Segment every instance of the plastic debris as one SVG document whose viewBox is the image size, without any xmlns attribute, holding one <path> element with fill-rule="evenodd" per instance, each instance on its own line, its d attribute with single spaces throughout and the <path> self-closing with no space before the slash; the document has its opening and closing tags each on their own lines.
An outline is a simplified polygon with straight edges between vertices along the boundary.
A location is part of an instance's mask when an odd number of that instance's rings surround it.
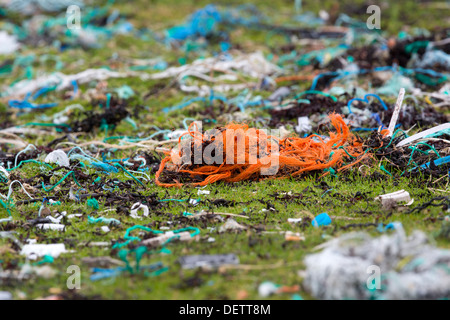
<svg viewBox="0 0 450 320">
<path fill-rule="evenodd" d="M 429 68 L 433 67 L 437 65 L 442 67 L 445 70 L 450 71 L 450 54 L 444 52 L 440 50 L 428 50 L 424 55 L 422 59 L 423 60 L 416 64 L 418 68 Z"/>
<path fill-rule="evenodd" d="M 408 145 L 420 139 L 426 139 L 426 137 L 435 137 L 438 133 L 443 131 L 450 130 L 450 123 L 447 123 L 428 129 L 404 139 L 395 145 L 398 147 L 401 147 L 407 145 Z"/>
<path fill-rule="evenodd" d="M 233 254 L 222 254 L 220 255 L 200 255 L 184 256 L 179 258 L 178 260 L 181 265 L 183 269 L 208 268 L 217 268 L 224 265 L 239 265 L 239 260 L 237 256 Z"/>
<path fill-rule="evenodd" d="M 412 205 L 414 201 L 415 200 L 410 197 L 410 194 L 406 191 L 402 189 L 403 190 L 396 191 L 392 193 L 381 195 L 376 197 L 375 200 L 380 200 L 383 206 L 392 201 L 396 203 L 402 203 L 407 206 Z"/>
<path fill-rule="evenodd" d="M 17 38 L 14 36 L 9 35 L 8 33 L 4 31 L 0 31 L 0 42 L 2 45 L 0 48 L 0 55 L 2 55 L 11 54 L 15 52 L 20 48 L 20 44 L 17 42 Z"/>
<path fill-rule="evenodd" d="M 220 149 L 225 155 L 216 166 L 206 165 L 210 172 L 210 176 L 205 178 L 202 182 L 191 183 L 192 186 L 204 186 L 217 181 L 236 182 L 247 179 L 258 171 L 261 176 L 270 174 L 271 178 L 277 177 L 278 167 L 283 165 L 291 169 L 289 176 L 295 176 L 305 172 L 320 169 L 334 170 L 333 166 L 341 163 L 341 170 L 353 165 L 363 159 L 368 154 L 362 150 L 361 143 L 356 140 L 340 115 L 331 114 L 330 118 L 338 133 L 330 133 L 330 139 L 308 144 L 313 137 L 301 138 L 289 138 L 289 144 L 281 141 L 274 147 L 274 142 L 262 141 L 268 146 L 264 159 L 250 164 L 251 155 L 248 147 L 240 154 L 245 159 L 244 163 L 238 165 L 226 163 L 226 145 Z M 182 161 L 183 157 L 181 141 L 179 141 L 179 150 L 173 150 L 164 158 L 156 175 L 156 185 L 167 187 L 182 186 L 179 182 L 171 183 L 161 182 L 161 175 L 167 165 L 172 165 L 172 170 L 176 169 L 174 162 L 180 166 L 187 167 L 181 171 L 195 175 L 198 171 L 205 175 L 204 169 L 196 165 L 192 170 Z M 226 126 L 220 134 L 225 136 L 221 141 L 226 141 L 227 129 L 232 130 L 242 129 L 245 135 L 247 131 L 246 142 L 254 138 L 259 145 L 258 139 L 263 139 L 258 130 L 253 130 L 244 125 L 233 125 Z M 359 158 L 349 164 L 342 166 L 342 159 L 347 152 L 343 148 L 351 150 L 353 158 Z M 192 137 L 196 135 L 203 141 L 203 134 L 196 131 L 189 131 Z M 213 139 L 208 142 L 213 145 L 218 142 Z M 310 148 L 301 148 L 306 142 Z M 272 163 L 272 157 L 277 157 L 276 163 Z M 289 173 L 282 171 L 284 177 Z M 235 150 L 233 153 L 239 152 Z"/>
<path fill-rule="evenodd" d="M 311 125 L 308 117 L 299 117 L 298 120 L 298 124 L 295 128 L 296 132 L 301 133 L 308 133 L 312 130 L 312 126 Z"/>
<path fill-rule="evenodd" d="M 227 219 L 225 223 L 219 228 L 219 232 L 236 231 L 244 230 L 248 228 L 236 222 L 234 219 L 230 218 L 228 219 Z"/>
<path fill-rule="evenodd" d="M 288 241 L 304 241 L 305 239 L 305 237 L 299 233 L 296 233 L 289 231 L 285 233 L 285 240 Z"/>
<path fill-rule="evenodd" d="M 251 271 L 258 297 L 302 300 L 303 291 L 310 291 L 305 297 L 351 299 L 439 299 L 448 297 L 448 252 L 426 243 L 425 234 L 416 233 L 406 238 L 403 229 L 419 228 L 444 248 L 450 234 L 449 213 L 450 127 L 447 109 L 450 105 L 450 42 L 447 28 L 439 28 L 446 14 L 429 8 L 444 5 L 410 1 L 401 13 L 402 23 L 391 22 L 388 29 L 368 30 L 366 6 L 351 6 L 345 1 L 325 11 L 308 12 L 313 3 L 276 2 L 276 9 L 257 5 L 209 5 L 187 12 L 191 7 L 159 2 L 154 9 L 159 18 L 146 21 L 142 2 L 65 0 L 0 0 L 0 262 L 0 283 L 5 287 L 27 287 L 31 298 L 41 286 L 49 288 L 46 300 L 103 298 L 102 286 L 112 287 L 108 294 L 115 298 L 130 294 L 116 289 L 131 280 L 157 277 L 160 289 L 151 292 L 157 298 L 189 297 L 192 287 L 198 296 L 208 299 L 247 299 L 251 296 L 227 270 Z M 64 277 L 66 267 L 80 262 L 89 269 L 96 296 L 86 295 L 93 290 L 65 290 L 54 286 L 56 277 Z M 376 197 L 372 190 L 391 190 L 406 184 L 421 203 L 405 208 L 414 201 L 406 190 Z M 269 269 L 274 278 L 298 279 L 303 282 L 280 285 L 257 278 Z M 366 230 L 381 237 L 348 234 L 353 230 Z M 205 280 L 211 271 L 225 275 L 224 279 Z M 398 11 L 398 4 L 385 2 L 382 10 Z M 294 261 L 299 247 L 308 257 L 303 261 Z M 139 298 L 149 292 L 138 287 L 132 295 Z M 15 299 L 27 299 L 27 295 L 12 289 Z M 54 259 L 64 253 L 69 259 L 62 264 Z M 431 29 L 418 28 L 417 21 L 426 21 Z M 250 251 L 244 265 L 238 255 Z M 313 249 L 313 244 L 339 237 Z M 221 248 L 237 249 L 221 256 Z M 176 277 L 180 284 L 165 289 Z M 400 214 L 402 223 L 390 220 Z M 295 213 L 298 207 L 311 209 Z"/>
<path fill-rule="evenodd" d="M 301 223 L 303 219 L 301 218 L 288 218 L 287 221 L 292 224 L 296 224 Z"/>
<path fill-rule="evenodd" d="M 0 166 L 0 182 L 7 182 L 9 178 L 9 174 L 6 169 Z"/>
<path fill-rule="evenodd" d="M 70 163 L 69 159 L 67 155 L 64 151 L 60 150 L 56 150 L 54 151 L 53 151 L 49 154 L 46 157 L 44 161 L 47 163 L 55 163 L 59 165 L 59 166 L 70 167 Z"/>
<path fill-rule="evenodd" d="M 131 207 L 130 216 L 137 219 L 139 219 L 142 217 L 139 215 L 139 211 L 142 211 L 142 215 L 145 217 L 147 217 L 149 215 L 149 211 L 148 206 L 144 205 L 140 203 L 136 203 Z"/>
<path fill-rule="evenodd" d="M 87 265 L 91 267 L 104 267 L 117 266 L 121 266 L 125 264 L 122 261 L 108 257 L 86 257 L 82 259 L 82 263 Z"/>
<path fill-rule="evenodd" d="M 35 92 L 44 87 L 51 85 L 56 85 L 56 90 L 59 91 L 71 88 L 74 82 L 80 84 L 84 84 L 93 81 L 99 81 L 106 80 L 110 78 L 123 78 L 137 76 L 144 80 L 148 79 L 148 75 L 132 72 L 131 71 L 123 73 L 112 71 L 105 69 L 88 69 L 77 74 L 71 75 L 67 75 L 57 72 L 51 75 L 46 76 L 33 80 L 23 80 L 6 89 L 4 93 L 5 97 L 14 96 L 20 96 L 28 94 L 30 92 Z"/>
<path fill-rule="evenodd" d="M 280 286 L 271 282 L 267 281 L 265 281 L 258 286 L 258 293 L 260 297 L 265 298 L 269 297 L 270 295 L 275 294 Z"/>
<path fill-rule="evenodd" d="M 291 92 L 291 90 L 287 87 L 280 87 L 268 97 L 268 100 L 273 101 L 279 101 L 283 99 L 288 96 Z"/>
<path fill-rule="evenodd" d="M 22 247 L 21 254 L 27 256 L 29 259 L 34 260 L 38 258 L 43 256 L 48 255 L 56 259 L 59 255 L 67 252 L 64 244 L 27 244 Z"/>
<path fill-rule="evenodd" d="M 109 225 L 120 225 L 121 222 L 118 220 L 114 218 L 103 218 L 105 217 L 94 218 L 90 216 L 88 216 L 88 219 L 89 223 L 94 224 L 101 223 Z"/>
<path fill-rule="evenodd" d="M 140 243 L 143 245 L 150 246 L 157 246 L 161 245 L 165 243 L 170 239 L 175 239 L 179 241 L 190 241 L 193 239 L 190 233 L 188 232 L 181 232 L 176 234 L 172 232 L 168 231 L 170 232 L 167 232 L 163 235 L 157 237 L 144 240 Z"/>
<path fill-rule="evenodd" d="M 36 228 L 42 229 L 45 230 L 51 230 L 64 231 L 64 230 L 66 226 L 62 224 L 47 223 L 45 224 L 36 224 Z"/>
<path fill-rule="evenodd" d="M 39 277 L 47 279 L 50 279 L 56 276 L 57 275 L 57 271 L 49 266 L 44 266 L 40 267 L 34 267 L 34 273 Z"/>
<path fill-rule="evenodd" d="M 394 234 L 390 236 L 386 235 L 373 239 L 365 233 L 352 233 L 344 235 L 323 245 L 325 249 L 320 253 L 309 255 L 305 258 L 306 272 L 304 284 L 308 291 L 317 298 L 324 299 L 437 299 L 447 297 L 450 293 L 450 281 L 449 272 L 447 267 L 450 262 L 450 251 L 427 244 L 427 236 L 422 232 L 416 231 L 407 238 L 404 231 L 401 227 L 396 229 Z M 373 280 L 374 270 L 380 270 L 378 284 Z"/>
<path fill-rule="evenodd" d="M 328 214 L 326 213 L 321 213 L 313 219 L 311 223 L 314 227 L 325 226 L 330 225 L 332 221 Z"/>
<path fill-rule="evenodd" d="M 208 190 L 203 190 L 199 189 L 197 193 L 199 195 L 209 195 L 210 193 L 210 191 Z"/>
</svg>

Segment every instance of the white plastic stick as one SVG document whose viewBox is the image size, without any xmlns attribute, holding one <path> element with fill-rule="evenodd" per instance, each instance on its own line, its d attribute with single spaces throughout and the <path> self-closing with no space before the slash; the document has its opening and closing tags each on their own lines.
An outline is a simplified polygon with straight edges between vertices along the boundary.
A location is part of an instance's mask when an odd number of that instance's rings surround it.
<svg viewBox="0 0 450 320">
<path fill-rule="evenodd" d="M 399 92 L 398 98 L 396 103 L 394 111 L 388 128 L 389 132 L 388 137 L 390 137 L 392 136 L 394 132 L 395 126 L 397 122 L 399 114 L 401 108 L 405 93 L 405 89 L 403 88 L 401 88 Z"/>
<path fill-rule="evenodd" d="M 401 147 L 412 143 L 415 141 L 443 130 L 450 129 L 450 123 L 446 123 L 426 130 L 409 137 L 403 140 L 396 145 L 397 147 Z"/>
</svg>

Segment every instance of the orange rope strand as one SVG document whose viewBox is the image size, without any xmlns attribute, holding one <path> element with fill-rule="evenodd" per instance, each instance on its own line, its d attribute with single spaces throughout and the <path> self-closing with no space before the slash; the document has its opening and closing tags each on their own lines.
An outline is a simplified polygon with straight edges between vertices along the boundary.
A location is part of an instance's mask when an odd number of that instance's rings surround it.
<svg viewBox="0 0 450 320">
<path fill-rule="evenodd" d="M 193 129 L 193 123 L 189 127 L 186 135 L 193 137 L 191 141 L 187 141 L 190 147 L 200 142 L 219 145 L 218 138 L 222 138 L 221 151 L 223 155 L 223 162 L 216 165 L 212 164 L 193 164 L 175 165 L 170 154 L 164 158 L 156 175 L 156 184 L 163 187 L 182 186 L 181 182 L 169 183 L 164 183 L 160 181 L 161 174 L 166 170 L 188 174 L 192 177 L 206 176 L 202 182 L 189 183 L 193 186 L 204 186 L 218 181 L 235 182 L 251 179 L 258 179 L 270 177 L 280 178 L 299 175 L 306 172 L 335 168 L 338 172 L 346 169 L 365 159 L 368 154 L 364 154 L 362 144 L 352 134 L 340 115 L 330 114 L 330 120 L 337 132 L 329 132 L 328 140 L 316 135 L 303 138 L 290 137 L 281 140 L 267 135 L 261 130 L 249 127 L 245 124 L 232 123 L 218 131 L 220 136 L 208 137 Z M 268 169 L 275 162 L 271 160 L 278 160 L 278 168 L 277 173 L 271 176 L 265 176 L 260 173 L 262 169 Z M 345 159 L 349 158 L 347 153 L 358 159 L 344 166 Z M 178 156 L 182 156 L 182 140 L 180 136 Z M 278 151 L 276 155 L 271 153 L 272 147 Z M 233 162 L 229 163 L 227 156 L 231 155 Z M 235 163 L 239 160 L 244 163 Z M 341 148 L 345 148 L 346 152 Z"/>
</svg>

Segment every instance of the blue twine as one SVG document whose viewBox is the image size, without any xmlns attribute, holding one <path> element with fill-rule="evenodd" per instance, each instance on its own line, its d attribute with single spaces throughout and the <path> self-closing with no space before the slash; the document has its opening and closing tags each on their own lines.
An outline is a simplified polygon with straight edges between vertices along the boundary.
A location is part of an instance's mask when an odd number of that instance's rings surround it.
<svg viewBox="0 0 450 320">
<path fill-rule="evenodd" d="M 189 100 L 178 105 L 177 105 L 171 107 L 167 107 L 162 110 L 166 113 L 172 112 L 170 111 L 180 110 L 188 106 L 193 103 L 198 101 L 202 101 L 206 103 L 206 99 L 202 97 L 197 97 Z"/>
<path fill-rule="evenodd" d="M 358 98 L 354 98 L 348 101 L 347 105 L 349 110 L 350 115 L 351 114 L 354 112 L 352 112 L 350 107 L 353 101 L 360 101 L 364 102 L 369 103 L 369 100 L 366 98 L 370 96 L 377 98 L 380 102 L 385 110 L 389 110 L 384 102 L 378 95 L 374 94 L 366 94 L 364 97 L 364 99 Z"/>
<path fill-rule="evenodd" d="M 8 105 L 13 108 L 22 109 L 41 109 L 50 108 L 54 107 L 58 105 L 58 103 L 44 104 L 33 104 L 27 101 L 30 96 L 30 94 L 28 94 L 23 101 L 17 100 L 10 100 L 8 101 Z M 39 93 L 38 97 L 41 93 L 37 92 Z"/>
</svg>

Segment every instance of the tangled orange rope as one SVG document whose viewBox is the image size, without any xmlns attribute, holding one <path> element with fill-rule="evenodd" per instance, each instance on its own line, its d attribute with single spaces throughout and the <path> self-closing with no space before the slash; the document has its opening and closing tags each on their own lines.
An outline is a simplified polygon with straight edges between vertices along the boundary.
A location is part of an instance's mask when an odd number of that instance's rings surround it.
<svg viewBox="0 0 450 320">
<path fill-rule="evenodd" d="M 167 187 L 180 186 L 184 185 L 175 179 L 175 183 L 164 183 L 160 181 L 160 177 L 167 165 L 170 167 L 169 171 L 188 174 L 192 177 L 206 176 L 202 182 L 189 183 L 193 186 L 204 186 L 217 181 L 236 182 L 252 178 L 256 179 L 266 177 L 260 174 L 262 168 L 270 168 L 272 163 L 266 157 L 278 156 L 278 172 L 271 177 L 282 178 L 299 175 L 303 172 L 333 168 L 341 171 L 359 162 L 367 156 L 363 151 L 362 142 L 358 141 L 352 134 L 340 115 L 330 114 L 330 119 L 337 133 L 329 132 L 329 139 L 324 139 L 317 135 L 311 135 L 305 138 L 289 137 L 282 140 L 272 136 L 265 136 L 261 130 L 249 128 L 246 124 L 230 124 L 221 130 L 223 151 L 223 163 L 215 165 L 200 164 L 178 165 L 173 163 L 173 158 L 183 156 L 182 151 L 172 153 L 166 152 L 167 156 L 162 161 L 156 176 L 156 185 Z M 229 129 L 236 130 L 240 129 L 244 132 L 245 144 L 244 153 L 238 152 L 237 137 L 232 135 L 234 150 L 227 143 L 227 133 Z M 200 143 L 213 143 L 217 142 L 214 138 L 210 140 L 204 135 L 192 129 L 192 123 L 187 132 L 193 138 L 192 145 L 196 140 Z M 255 140 L 259 152 L 263 154 L 252 163 L 252 149 L 255 145 Z M 227 152 L 231 152 L 234 162 L 230 164 L 226 161 Z M 270 152 L 273 143 L 280 151 L 275 155 Z M 345 158 L 354 158 L 353 162 L 343 166 Z M 179 138 L 179 149 L 181 149 L 182 137 Z M 246 161 L 238 163 L 239 157 Z"/>
</svg>

